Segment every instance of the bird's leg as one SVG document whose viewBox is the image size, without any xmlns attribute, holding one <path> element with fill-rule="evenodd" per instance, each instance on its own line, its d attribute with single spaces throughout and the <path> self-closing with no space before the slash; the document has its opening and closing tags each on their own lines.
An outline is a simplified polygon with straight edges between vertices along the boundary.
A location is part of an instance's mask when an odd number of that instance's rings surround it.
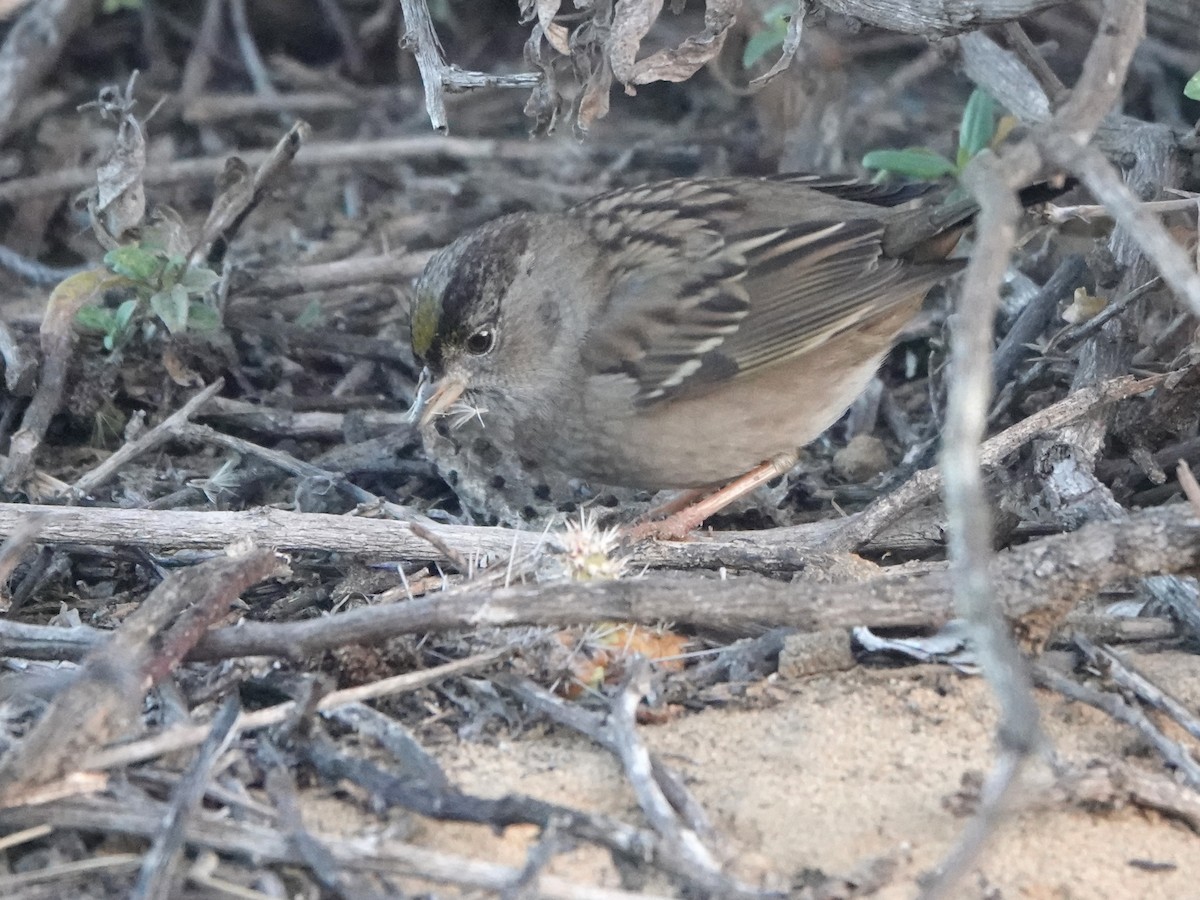
<svg viewBox="0 0 1200 900">
<path fill-rule="evenodd" d="M 633 528 L 648 522 L 665 519 L 679 512 L 704 497 L 709 488 L 691 488 L 676 492 L 664 502 L 653 506 L 638 516 L 632 524 Z"/>
<path fill-rule="evenodd" d="M 672 540 L 682 540 L 707 519 L 738 499 L 788 472 L 796 465 L 799 456 L 795 453 L 781 453 L 763 463 L 704 498 L 675 512 L 664 519 L 656 521 L 644 521 L 628 527 L 625 531 L 625 536 L 632 541 L 654 538 Z M 680 498 L 667 503 L 667 509 Z"/>
</svg>

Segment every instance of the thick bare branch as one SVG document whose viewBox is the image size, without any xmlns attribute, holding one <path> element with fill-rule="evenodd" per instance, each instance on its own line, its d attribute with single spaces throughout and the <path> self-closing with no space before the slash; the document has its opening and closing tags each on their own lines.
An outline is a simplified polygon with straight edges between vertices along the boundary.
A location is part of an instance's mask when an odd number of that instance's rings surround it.
<svg viewBox="0 0 1200 900">
<path fill-rule="evenodd" d="M 1065 0 L 902 0 L 819 0 L 820 4 L 833 12 L 853 18 L 884 29 L 929 37 L 947 36 L 975 30 L 986 26 L 1009 22 L 1059 4 Z"/>
<path fill-rule="evenodd" d="M 933 627 L 955 616 L 949 570 L 938 568 L 890 571 L 868 580 L 828 584 L 804 580 L 791 583 L 755 577 L 719 579 L 659 576 L 594 583 L 549 583 L 535 586 L 469 587 L 393 605 L 375 605 L 321 619 L 291 623 L 248 622 L 209 634 L 194 651 L 192 659 L 305 654 L 349 643 L 375 643 L 400 634 L 519 625 L 567 625 L 607 620 L 653 623 L 671 621 L 735 632 L 783 624 L 809 631 L 864 625 L 879 627 Z M 1090 524 L 1074 533 L 1050 537 L 1001 553 L 990 567 L 998 608 L 1011 619 L 1026 619 L 1026 633 L 1041 640 L 1076 603 L 1106 585 L 1127 578 L 1192 571 L 1200 565 L 1200 523 L 1187 503 L 1138 512 L 1125 521 Z M 76 658 L 105 637 L 103 632 L 84 627 L 65 629 L 0 622 L 0 655 L 34 658 Z"/>
</svg>

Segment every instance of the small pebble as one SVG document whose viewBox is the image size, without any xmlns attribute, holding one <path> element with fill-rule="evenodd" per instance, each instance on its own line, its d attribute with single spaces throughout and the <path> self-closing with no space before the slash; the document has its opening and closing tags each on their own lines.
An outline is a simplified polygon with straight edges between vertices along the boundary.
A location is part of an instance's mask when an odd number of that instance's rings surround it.
<svg viewBox="0 0 1200 900">
<path fill-rule="evenodd" d="M 835 453 L 833 460 L 833 468 L 836 473 L 850 483 L 863 483 L 891 467 L 884 443 L 874 436 L 867 434 L 858 434 L 853 437 L 846 446 Z"/>
</svg>

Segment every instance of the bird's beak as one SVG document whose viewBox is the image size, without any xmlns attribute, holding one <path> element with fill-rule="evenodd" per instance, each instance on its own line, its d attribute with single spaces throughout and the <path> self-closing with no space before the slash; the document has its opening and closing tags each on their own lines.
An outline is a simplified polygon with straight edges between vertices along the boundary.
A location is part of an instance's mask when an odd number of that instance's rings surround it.
<svg viewBox="0 0 1200 900">
<path fill-rule="evenodd" d="M 410 421 L 417 421 L 419 429 L 423 429 L 436 417 L 442 414 L 460 398 L 467 388 L 467 381 L 461 376 L 445 376 L 434 383 L 426 368 L 422 373 L 417 389 L 417 394 L 409 414 Z"/>
</svg>

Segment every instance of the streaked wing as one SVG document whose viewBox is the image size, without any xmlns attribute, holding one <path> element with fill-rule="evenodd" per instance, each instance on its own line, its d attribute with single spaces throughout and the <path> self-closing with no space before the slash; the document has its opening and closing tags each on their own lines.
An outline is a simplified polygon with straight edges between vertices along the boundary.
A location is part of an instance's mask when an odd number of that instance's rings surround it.
<svg viewBox="0 0 1200 900">
<path fill-rule="evenodd" d="M 742 284 L 747 269 L 744 254 L 730 250 L 711 217 L 736 210 L 737 201 L 731 193 L 709 185 L 693 183 L 656 185 L 600 197 L 579 208 L 605 250 L 613 278 L 607 293 L 608 303 L 597 310 L 596 323 L 581 348 L 584 365 L 592 372 L 605 374 L 622 373 L 637 381 L 637 402 L 650 404 L 678 391 L 701 365 L 703 358 L 736 330 L 749 311 L 750 300 Z"/>
<path fill-rule="evenodd" d="M 916 265 L 882 256 L 880 241 L 883 231 L 879 224 L 865 221 L 833 223 L 809 222 L 747 252 L 748 272 L 743 284 L 751 300 L 751 309 L 735 333 L 731 334 L 704 366 L 715 373 L 732 371 L 744 375 L 812 350 L 835 335 L 919 294 L 958 269 L 955 263 Z M 698 384 L 705 374 L 698 369 Z"/>
<path fill-rule="evenodd" d="M 860 202 L 883 207 L 894 207 L 929 194 L 934 188 L 933 184 L 926 182 L 906 182 L 896 181 L 874 182 L 851 176 L 842 176 L 822 174 L 788 173 L 766 176 L 761 181 L 785 187 L 791 185 L 818 191 L 845 200 Z"/>
<path fill-rule="evenodd" d="M 915 265 L 882 256 L 883 224 L 873 220 L 824 218 L 727 235 L 727 225 L 743 211 L 741 198 L 717 181 L 705 184 L 675 182 L 602 196 L 581 208 L 594 223 L 596 238 L 604 245 L 615 273 L 608 296 L 583 347 L 583 363 L 594 373 L 624 373 L 637 383 L 637 402 L 647 405 L 751 373 L 811 350 L 846 329 L 925 290 L 955 270 L 954 264 Z M 886 206 L 910 199 L 851 180 L 788 176 L 782 182 Z M 796 205 L 795 214 L 803 217 L 804 205 Z"/>
</svg>

